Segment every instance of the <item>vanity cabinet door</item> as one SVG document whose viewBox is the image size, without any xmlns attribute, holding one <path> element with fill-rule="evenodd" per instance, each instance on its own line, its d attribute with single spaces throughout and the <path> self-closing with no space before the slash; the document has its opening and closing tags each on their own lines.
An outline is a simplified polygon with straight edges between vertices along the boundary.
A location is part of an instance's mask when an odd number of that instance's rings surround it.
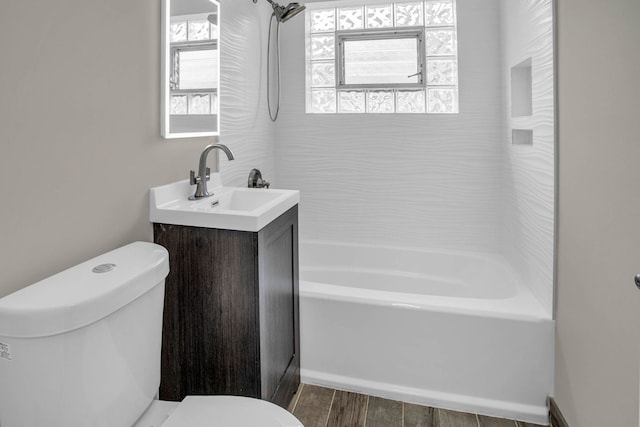
<svg viewBox="0 0 640 427">
<path fill-rule="evenodd" d="M 257 233 L 161 224 L 154 224 L 154 241 L 169 250 L 170 273 L 166 280 L 163 322 L 160 398 L 164 400 L 182 401 L 187 395 L 204 395 L 225 394 L 256 397 L 260 397 L 259 339 L 257 325 L 258 300 L 256 287 L 257 265 L 255 254 L 257 247 Z"/>
<path fill-rule="evenodd" d="M 262 397 L 286 407 L 299 383 L 299 375 L 298 286 L 298 239 L 297 206 L 283 215 L 259 233 L 258 244 L 260 319 L 261 385 Z"/>
</svg>

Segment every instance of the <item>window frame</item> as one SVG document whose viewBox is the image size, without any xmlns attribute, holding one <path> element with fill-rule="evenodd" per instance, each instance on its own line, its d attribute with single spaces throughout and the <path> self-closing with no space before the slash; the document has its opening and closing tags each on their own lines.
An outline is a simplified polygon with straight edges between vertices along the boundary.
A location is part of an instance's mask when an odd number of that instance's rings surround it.
<svg viewBox="0 0 640 427">
<path fill-rule="evenodd" d="M 217 87 L 186 89 L 180 88 L 180 52 L 193 52 L 211 50 L 215 51 L 218 50 L 218 44 L 217 40 L 205 40 L 203 41 L 181 42 L 175 42 L 171 43 L 170 48 L 171 68 L 169 81 L 171 94 L 175 94 L 201 92 L 217 93 Z"/>
<path fill-rule="evenodd" d="M 426 66 L 425 27 L 392 27 L 394 28 L 347 30 L 335 31 L 336 90 L 381 89 L 426 89 Z M 418 83 L 379 83 L 357 84 L 345 84 L 345 62 L 344 43 L 350 41 L 373 40 L 392 40 L 395 39 L 416 39 L 417 68 L 415 76 L 418 76 Z"/>
</svg>

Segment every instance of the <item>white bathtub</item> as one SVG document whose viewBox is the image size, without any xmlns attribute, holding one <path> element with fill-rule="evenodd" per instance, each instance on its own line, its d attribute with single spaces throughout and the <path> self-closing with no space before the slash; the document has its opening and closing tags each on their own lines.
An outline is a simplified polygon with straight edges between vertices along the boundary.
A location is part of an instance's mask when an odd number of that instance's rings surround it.
<svg viewBox="0 0 640 427">
<path fill-rule="evenodd" d="M 300 247 L 301 374 L 303 382 L 360 392 L 392 399 L 543 424 L 547 424 L 546 398 L 553 392 L 553 363 L 554 323 L 535 298 L 500 257 L 492 255 L 358 245 L 302 240 Z"/>
</svg>

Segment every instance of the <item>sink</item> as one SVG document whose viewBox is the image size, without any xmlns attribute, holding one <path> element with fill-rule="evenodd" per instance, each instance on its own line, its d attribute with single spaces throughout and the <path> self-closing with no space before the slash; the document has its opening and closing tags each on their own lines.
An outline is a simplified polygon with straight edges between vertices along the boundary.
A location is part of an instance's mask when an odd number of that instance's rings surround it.
<svg viewBox="0 0 640 427">
<path fill-rule="evenodd" d="M 231 187 L 222 186 L 219 174 L 213 173 L 209 185 L 209 191 L 213 196 L 197 200 L 191 200 L 187 198 L 195 192 L 195 185 L 190 185 L 189 180 L 182 181 L 162 186 L 152 188 L 150 192 L 150 222 L 189 226 L 257 232 L 299 202 L 299 191 L 295 190 Z"/>
<path fill-rule="evenodd" d="M 276 200 L 283 195 L 281 192 L 273 191 L 254 191 L 257 189 L 243 188 L 236 188 L 231 191 L 222 192 L 218 200 L 220 205 L 212 208 L 213 209 L 243 211 L 253 211 Z"/>
</svg>

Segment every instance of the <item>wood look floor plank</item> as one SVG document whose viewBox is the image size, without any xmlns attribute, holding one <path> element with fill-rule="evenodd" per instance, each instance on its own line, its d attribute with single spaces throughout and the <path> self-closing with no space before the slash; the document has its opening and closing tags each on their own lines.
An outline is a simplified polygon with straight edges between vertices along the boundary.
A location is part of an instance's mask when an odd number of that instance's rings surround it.
<svg viewBox="0 0 640 427">
<path fill-rule="evenodd" d="M 404 427 L 438 427 L 437 410 L 433 408 L 414 404 L 404 403 Z"/>
<path fill-rule="evenodd" d="M 403 412 L 402 402 L 396 401 L 375 397 L 369 397 L 366 415 L 366 427 L 403 427 L 402 410 Z"/>
<path fill-rule="evenodd" d="M 479 415 L 478 418 L 480 427 L 517 427 L 516 421 L 501 418 L 497 418 L 486 416 Z"/>
<path fill-rule="evenodd" d="M 485 427 L 546 427 L 540 425 L 511 420 L 435 408 L 412 404 L 306 384 L 301 384 L 288 406 L 288 410 L 294 414 L 306 427 Z"/>
<path fill-rule="evenodd" d="M 438 427 L 478 427 L 476 415 L 472 414 L 440 409 L 438 409 Z"/>
<path fill-rule="evenodd" d="M 328 420 L 326 427 L 364 427 L 366 414 L 368 396 L 360 394 L 336 390 Z"/>
<path fill-rule="evenodd" d="M 294 411 L 304 384 L 300 383 L 297 390 L 296 391 L 292 397 L 287 407 L 287 411 L 291 413 L 295 412 Z"/>
<path fill-rule="evenodd" d="M 302 423 L 306 427 L 325 427 L 335 390 L 327 388 L 305 384 L 300 392 L 300 395 L 294 409 L 293 413 Z"/>
</svg>

